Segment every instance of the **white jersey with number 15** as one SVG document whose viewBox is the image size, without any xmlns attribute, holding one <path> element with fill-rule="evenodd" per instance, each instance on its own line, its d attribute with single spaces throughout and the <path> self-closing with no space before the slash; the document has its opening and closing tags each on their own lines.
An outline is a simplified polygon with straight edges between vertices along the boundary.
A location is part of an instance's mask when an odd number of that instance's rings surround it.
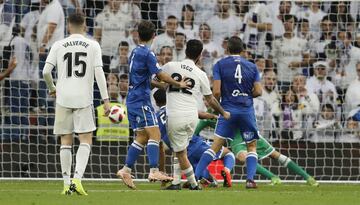
<svg viewBox="0 0 360 205">
<path fill-rule="evenodd" d="M 46 60 L 46 62 L 56 67 L 57 71 L 56 96 L 56 103 L 64 107 L 73 108 L 83 108 L 93 104 L 93 90 L 95 69 L 102 69 L 102 57 L 100 45 L 98 43 L 79 34 L 73 34 L 62 40 L 55 42 L 52 47 Z"/>
</svg>

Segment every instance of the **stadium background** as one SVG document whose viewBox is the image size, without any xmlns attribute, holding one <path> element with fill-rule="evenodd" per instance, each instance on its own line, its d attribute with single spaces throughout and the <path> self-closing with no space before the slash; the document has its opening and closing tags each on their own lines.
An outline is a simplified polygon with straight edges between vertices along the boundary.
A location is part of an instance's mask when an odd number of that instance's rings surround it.
<svg viewBox="0 0 360 205">
<path fill-rule="evenodd" d="M 173 15 L 179 20 L 174 29 L 183 33 L 188 38 L 199 38 L 206 43 L 204 55 L 200 64 L 211 80 L 211 66 L 219 58 L 226 55 L 226 36 L 239 35 L 247 45 L 247 54 L 261 69 L 264 87 L 268 85 L 264 78 L 273 76 L 271 70 L 277 70 L 277 85 L 268 90 L 268 98 L 262 97 L 256 104 L 257 115 L 260 129 L 278 150 L 290 157 L 318 180 L 339 181 L 360 181 L 360 131 L 358 122 L 351 119 L 360 104 L 360 73 L 358 64 L 360 53 L 359 11 L 360 3 L 355 1 L 311 3 L 307 1 L 288 2 L 272 1 L 261 1 L 199 0 L 195 1 L 185 0 L 104 1 L 80 1 L 75 5 L 69 0 L 36 1 L 2 0 L 0 9 L 1 47 L 1 68 L 6 68 L 10 56 L 16 56 L 18 65 L 10 76 L 1 82 L 0 105 L 0 156 L 1 178 L 61 178 L 60 164 L 58 153 L 60 140 L 51 133 L 54 117 L 54 101 L 47 94 L 40 74 L 47 52 L 39 53 L 40 48 L 51 49 L 51 44 L 41 45 L 42 36 L 40 30 L 48 24 L 39 25 L 40 19 L 54 21 L 66 36 L 66 22 L 43 15 L 39 10 L 44 11 L 51 6 L 57 10 L 51 15 L 65 18 L 71 12 L 82 12 L 87 16 L 88 37 L 99 40 L 103 50 L 104 69 L 107 73 L 107 79 L 110 92 L 114 101 L 123 103 L 126 92 L 126 87 L 120 76 L 127 73 L 127 56 L 136 43 L 136 23 L 143 19 L 150 20 L 157 26 L 159 34 L 168 32 L 176 35 L 171 38 L 164 34 L 156 40 L 155 51 L 161 64 L 170 60 L 169 53 L 172 53 L 172 60 L 182 60 L 184 42 L 183 35 L 174 33 L 173 20 L 166 23 L 169 15 Z M 98 136 L 94 142 L 91 156 L 84 178 L 115 178 L 115 173 L 125 160 L 126 153 L 131 137 L 123 136 L 119 138 L 108 136 L 102 138 Z M 301 73 L 308 82 L 300 88 L 307 90 L 307 96 L 294 88 L 294 98 L 299 97 L 298 102 L 287 106 L 285 95 L 288 91 L 290 83 L 294 84 L 298 75 L 294 74 L 286 77 L 287 70 L 291 63 L 296 61 L 298 66 L 292 65 L 297 73 Z M 285 27 L 281 21 L 285 15 L 280 14 L 293 14 L 301 24 L 294 26 L 295 52 L 286 53 L 286 47 L 291 47 L 292 43 L 282 44 Z M 284 179 L 291 180 L 298 179 L 275 161 L 266 159 L 261 163 Z M 310 84 L 313 75 L 320 75 L 313 65 L 319 61 L 326 61 L 326 86 Z M 143 154 L 134 169 L 136 178 L 144 179 L 147 172 L 146 158 Z M 192 5 L 184 7 L 190 15 L 193 8 L 194 24 L 183 28 L 181 23 L 182 9 L 185 4 Z M 245 173 L 243 166 L 237 165 L 233 173 L 234 179 L 244 179 Z M 95 86 L 94 97 L 94 107 L 101 105 L 99 91 Z M 252 24 L 265 24 L 268 30 L 250 26 Z M 171 158 L 167 157 L 167 172 L 171 173 Z M 314 98 L 318 103 L 306 103 L 307 97 Z M 168 46 L 167 52 L 159 53 L 163 46 Z M 308 30 L 301 27 L 308 21 Z M 225 20 L 221 20 L 221 16 L 228 16 Z M 204 136 L 209 137 L 210 129 Z M 111 14 L 110 7 L 116 14 Z M 210 28 L 210 35 L 205 33 Z M 111 129 L 119 129 L 112 125 Z"/>
</svg>

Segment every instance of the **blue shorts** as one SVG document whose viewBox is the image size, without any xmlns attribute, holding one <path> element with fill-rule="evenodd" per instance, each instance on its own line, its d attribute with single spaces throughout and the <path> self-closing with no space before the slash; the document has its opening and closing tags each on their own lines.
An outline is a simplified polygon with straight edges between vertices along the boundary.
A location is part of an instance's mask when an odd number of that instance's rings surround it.
<svg viewBox="0 0 360 205">
<path fill-rule="evenodd" d="M 243 113 L 239 114 L 231 114 L 231 118 L 229 120 L 225 120 L 222 116 L 218 119 L 217 124 L 215 130 L 215 135 L 220 138 L 226 139 L 230 139 L 230 140 L 234 139 L 236 131 L 240 131 L 241 135 L 245 142 L 249 143 L 250 142 L 255 140 L 259 138 L 259 134 L 258 129 L 256 123 L 256 118 L 254 113 Z"/>
<path fill-rule="evenodd" d="M 158 127 L 158 122 L 153 108 L 150 103 L 150 105 L 141 105 L 137 106 L 133 105 L 131 106 L 127 105 L 128 118 L 130 125 L 130 126 L 134 131 L 139 130 L 141 130 L 148 127 Z"/>
<path fill-rule="evenodd" d="M 209 150 L 211 146 L 204 141 L 203 141 L 201 145 L 195 149 L 197 150 L 190 154 L 189 156 L 188 154 L 188 159 L 193 167 L 195 170 L 198 163 L 199 162 L 202 155 L 208 148 Z M 224 147 L 222 147 L 220 151 L 216 153 L 214 160 L 216 160 L 220 159 L 224 149 Z"/>
</svg>

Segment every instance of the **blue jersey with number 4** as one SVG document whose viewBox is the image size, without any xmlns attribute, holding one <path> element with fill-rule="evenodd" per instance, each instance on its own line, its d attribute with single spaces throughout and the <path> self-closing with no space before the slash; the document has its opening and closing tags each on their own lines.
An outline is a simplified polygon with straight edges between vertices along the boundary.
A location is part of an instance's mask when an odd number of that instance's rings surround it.
<svg viewBox="0 0 360 205">
<path fill-rule="evenodd" d="M 160 72 L 159 66 L 155 54 L 147 46 L 143 45 L 138 45 L 132 52 L 130 56 L 129 75 L 129 90 L 126 103 L 129 105 L 133 105 L 137 103 L 141 105 L 145 103 L 149 104 L 150 100 L 151 89 L 150 87 L 151 79 L 152 75 Z"/>
<path fill-rule="evenodd" d="M 254 85 L 254 83 L 260 81 L 260 76 L 258 71 L 256 65 L 243 58 L 239 56 L 228 56 L 218 61 L 214 66 L 213 72 L 213 76 L 214 80 L 221 80 L 221 104 L 225 110 L 233 114 L 239 113 L 252 112 L 254 111 L 253 105 L 253 101 L 252 92 Z"/>
</svg>

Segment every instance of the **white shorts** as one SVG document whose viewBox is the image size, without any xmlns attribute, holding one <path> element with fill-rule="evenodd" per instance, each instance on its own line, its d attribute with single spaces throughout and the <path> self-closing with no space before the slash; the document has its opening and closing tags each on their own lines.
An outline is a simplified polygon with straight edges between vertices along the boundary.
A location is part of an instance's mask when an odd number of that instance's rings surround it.
<svg viewBox="0 0 360 205">
<path fill-rule="evenodd" d="M 192 137 L 198 122 L 198 116 L 196 115 L 197 116 L 177 117 L 168 117 L 167 122 L 167 127 L 169 139 L 172 148 L 174 152 L 179 152 L 184 150 L 187 149 L 189 142 L 190 141 Z"/>
<path fill-rule="evenodd" d="M 82 108 L 67 108 L 62 106 L 56 103 L 55 117 L 54 130 L 54 134 L 59 135 L 69 134 L 74 133 L 84 133 L 91 132 L 95 130 L 96 130 L 94 112 L 93 105 L 89 105 L 88 107 Z"/>
</svg>

